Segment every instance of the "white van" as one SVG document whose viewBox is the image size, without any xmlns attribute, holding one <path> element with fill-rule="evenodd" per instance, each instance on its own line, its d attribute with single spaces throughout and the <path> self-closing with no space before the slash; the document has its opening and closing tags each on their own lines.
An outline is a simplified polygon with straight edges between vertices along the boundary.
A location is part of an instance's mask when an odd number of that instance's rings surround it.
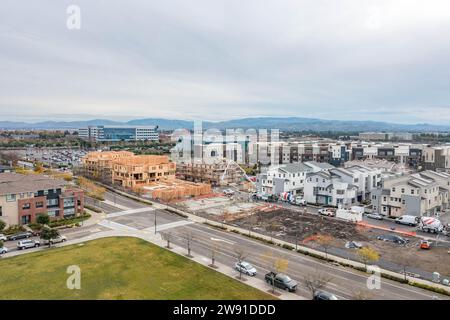
<svg viewBox="0 0 450 320">
<path fill-rule="evenodd" d="M 408 225 L 413 226 L 417 226 L 419 217 L 410 215 L 402 215 L 402 216 L 397 218 L 394 223 Z"/>
</svg>

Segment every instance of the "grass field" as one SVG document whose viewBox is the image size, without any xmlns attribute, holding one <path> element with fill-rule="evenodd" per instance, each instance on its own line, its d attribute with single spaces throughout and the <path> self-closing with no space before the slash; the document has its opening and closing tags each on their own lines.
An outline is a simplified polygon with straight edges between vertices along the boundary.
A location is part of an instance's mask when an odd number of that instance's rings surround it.
<svg viewBox="0 0 450 320">
<path fill-rule="evenodd" d="M 143 240 L 134 238 L 115 237 L 90 241 L 83 244 L 50 249 L 9 258 L 0 258 L 0 299 L 273 299 L 271 296 L 185 258 L 151 244 Z M 69 265 L 78 265 L 81 270 L 81 290 L 69 290 L 66 285 L 66 281 L 69 276 L 66 271 Z"/>
</svg>

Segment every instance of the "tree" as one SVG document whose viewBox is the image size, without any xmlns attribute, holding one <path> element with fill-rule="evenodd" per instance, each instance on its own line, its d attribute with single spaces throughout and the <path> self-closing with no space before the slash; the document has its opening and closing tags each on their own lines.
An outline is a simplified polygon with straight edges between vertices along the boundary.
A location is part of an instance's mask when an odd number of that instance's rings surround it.
<svg viewBox="0 0 450 320">
<path fill-rule="evenodd" d="M 248 255 L 244 248 L 240 246 L 235 246 L 233 250 L 234 251 L 234 255 L 239 265 L 246 259 Z M 242 268 L 239 268 L 239 278 L 241 281 L 242 277 Z"/>
<path fill-rule="evenodd" d="M 326 287 L 326 286 L 332 279 L 332 277 L 318 271 L 314 271 L 316 272 L 304 274 L 305 275 L 302 281 L 303 285 L 311 292 L 313 299 L 317 292 Z"/>
<path fill-rule="evenodd" d="M 186 244 L 188 254 L 187 252 L 187 255 L 188 257 L 192 257 L 191 252 L 191 245 L 194 239 L 192 232 L 188 231 L 184 233 L 183 236 L 182 236 Z"/>
<path fill-rule="evenodd" d="M 316 237 L 316 242 L 324 249 L 326 256 L 325 258 L 328 260 L 328 250 L 331 246 L 333 239 L 331 236 L 327 235 L 320 235 Z"/>
<path fill-rule="evenodd" d="M 367 269 L 367 264 L 370 263 L 378 261 L 380 257 L 378 252 L 376 250 L 369 247 L 363 247 L 357 251 L 357 254 L 362 262 L 364 263 L 365 267 L 366 271 Z"/>
<path fill-rule="evenodd" d="M 218 250 L 218 248 L 216 244 L 213 244 L 211 248 L 210 254 L 211 256 L 211 264 L 209 266 L 213 268 L 217 268 L 217 266 L 215 264 L 216 255 Z"/>
<path fill-rule="evenodd" d="M 0 231 L 3 231 L 4 230 L 6 226 L 6 222 L 4 222 L 4 221 L 0 219 Z"/>
<path fill-rule="evenodd" d="M 38 223 L 42 225 L 47 225 L 50 221 L 50 216 L 49 218 L 48 214 L 41 214 L 37 216 L 36 221 Z"/>
<path fill-rule="evenodd" d="M 60 235 L 58 230 L 56 229 L 51 228 L 47 227 L 44 227 L 41 231 L 40 237 L 44 240 L 47 240 L 48 242 L 49 247 L 51 247 L 52 243 L 52 241 L 50 241 L 59 237 L 59 235 Z"/>
<path fill-rule="evenodd" d="M 412 265 L 413 261 L 414 261 L 412 256 L 408 253 L 406 252 L 402 252 L 397 261 L 402 268 L 402 271 L 404 275 L 404 279 L 406 283 L 407 281 L 407 268 Z"/>
<path fill-rule="evenodd" d="M 288 268 L 289 261 L 287 259 L 280 257 L 275 256 L 272 250 L 268 252 L 264 253 L 262 257 L 266 262 L 270 271 L 272 272 L 271 282 L 272 286 L 272 293 L 275 293 L 275 278 L 276 274 L 283 272 L 285 272 Z"/>
<path fill-rule="evenodd" d="M 171 249 L 170 242 L 172 238 L 172 233 L 170 232 L 166 232 L 168 233 L 162 233 L 162 235 L 163 239 L 167 241 L 166 249 L 167 247 L 167 249 Z"/>
</svg>

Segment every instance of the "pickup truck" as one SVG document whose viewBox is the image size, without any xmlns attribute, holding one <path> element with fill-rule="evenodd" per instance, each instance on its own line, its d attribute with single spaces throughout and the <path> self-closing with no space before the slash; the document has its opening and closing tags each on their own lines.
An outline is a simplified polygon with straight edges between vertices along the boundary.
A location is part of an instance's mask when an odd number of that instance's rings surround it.
<svg viewBox="0 0 450 320">
<path fill-rule="evenodd" d="M 273 272 L 270 272 L 265 275 L 265 281 L 269 284 L 282 289 L 287 290 L 291 292 L 295 292 L 297 288 L 298 283 L 294 280 L 293 280 L 288 276 L 284 274 L 280 273 L 277 274 Z"/>
</svg>

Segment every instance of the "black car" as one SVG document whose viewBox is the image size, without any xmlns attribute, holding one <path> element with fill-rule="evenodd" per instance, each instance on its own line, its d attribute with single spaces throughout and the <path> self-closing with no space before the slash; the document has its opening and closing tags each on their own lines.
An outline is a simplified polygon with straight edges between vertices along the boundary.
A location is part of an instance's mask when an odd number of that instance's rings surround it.
<svg viewBox="0 0 450 320">
<path fill-rule="evenodd" d="M 277 287 L 292 292 L 296 291 L 297 287 L 297 282 L 286 275 L 281 273 L 275 274 L 274 272 L 270 272 L 265 275 L 265 278 L 266 282 L 272 285 L 274 284 Z"/>
<path fill-rule="evenodd" d="M 408 240 L 396 235 L 380 235 L 376 238 L 379 240 L 381 240 L 395 243 L 404 245 L 404 244 L 408 243 Z"/>
<path fill-rule="evenodd" d="M 12 235 L 8 236 L 7 240 L 8 239 L 10 241 L 15 241 L 21 239 L 29 238 L 33 236 L 34 235 L 30 232 L 22 232 L 24 233 L 19 233 Z"/>
<path fill-rule="evenodd" d="M 323 291 L 319 291 L 314 294 L 313 300 L 338 300 L 338 298 L 334 295 L 330 293 Z"/>
</svg>

